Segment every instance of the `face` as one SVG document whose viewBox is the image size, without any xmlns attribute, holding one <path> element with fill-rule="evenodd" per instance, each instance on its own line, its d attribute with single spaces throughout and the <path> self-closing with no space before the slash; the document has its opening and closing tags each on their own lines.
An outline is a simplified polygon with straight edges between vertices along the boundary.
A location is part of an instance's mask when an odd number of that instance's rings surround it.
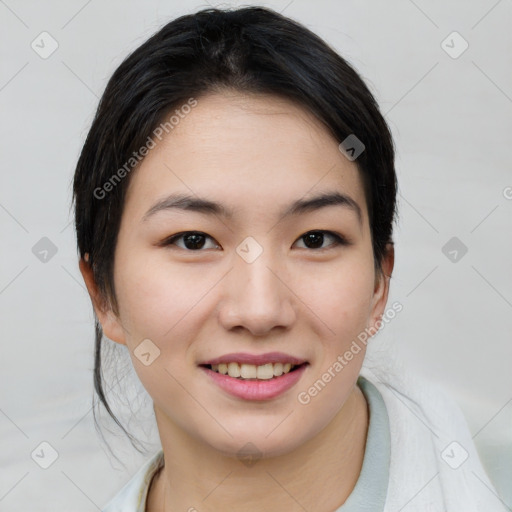
<svg viewBox="0 0 512 512">
<path fill-rule="evenodd" d="M 338 150 L 338 143 L 317 120 L 299 106 L 275 97 L 224 93 L 198 97 L 198 104 L 149 153 L 132 176 L 126 198 L 115 255 L 114 280 L 119 314 L 96 308 L 106 336 L 128 346 L 137 375 L 152 398 L 159 424 L 184 433 L 224 454 L 234 455 L 249 441 L 267 456 L 291 452 L 313 438 L 333 420 L 353 390 L 364 358 L 364 347 L 340 369 L 335 364 L 361 332 L 374 325 L 386 306 L 388 280 L 375 275 L 367 207 L 358 168 Z M 331 380 L 314 393 L 307 392 L 330 369 Z M 331 202 L 312 201 L 322 195 L 331 196 Z M 189 201 L 176 202 L 178 195 L 191 196 Z M 287 361 L 295 369 L 285 374 Z"/>
</svg>

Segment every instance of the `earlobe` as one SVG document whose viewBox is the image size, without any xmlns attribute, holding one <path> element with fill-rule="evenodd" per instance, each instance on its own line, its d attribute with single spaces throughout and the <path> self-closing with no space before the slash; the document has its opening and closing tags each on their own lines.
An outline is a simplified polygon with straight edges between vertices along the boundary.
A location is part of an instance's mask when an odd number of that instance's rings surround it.
<svg viewBox="0 0 512 512">
<path fill-rule="evenodd" d="M 121 344 L 126 344 L 124 331 L 119 319 L 115 314 L 105 298 L 100 291 L 95 281 L 93 271 L 88 262 L 88 254 L 83 258 L 79 260 L 79 268 L 85 283 L 96 315 L 102 327 L 103 333 L 110 339 Z"/>
</svg>

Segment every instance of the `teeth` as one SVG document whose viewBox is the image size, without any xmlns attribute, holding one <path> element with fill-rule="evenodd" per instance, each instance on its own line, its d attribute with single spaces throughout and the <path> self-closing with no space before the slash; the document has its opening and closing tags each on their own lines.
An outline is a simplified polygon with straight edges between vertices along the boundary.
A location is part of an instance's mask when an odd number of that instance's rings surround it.
<svg viewBox="0 0 512 512">
<path fill-rule="evenodd" d="M 283 364 L 281 363 L 275 363 L 273 366 L 273 372 L 274 376 L 279 376 L 283 374 Z"/>
<path fill-rule="evenodd" d="M 257 368 L 255 365 L 243 364 L 240 367 L 240 369 L 241 377 L 245 379 L 252 379 L 257 378 Z"/>
<path fill-rule="evenodd" d="M 236 378 L 268 380 L 274 377 L 277 377 L 290 372 L 292 368 L 292 363 L 269 363 L 259 366 L 248 364 L 239 364 L 236 362 L 227 363 L 222 363 L 215 365 L 211 365 L 212 370 L 225 375 Z"/>
<path fill-rule="evenodd" d="M 240 367 L 237 363 L 232 362 L 227 365 L 227 368 L 226 373 L 231 376 L 234 377 L 240 377 L 241 374 Z"/>
<path fill-rule="evenodd" d="M 266 380 L 270 379 L 274 377 L 273 370 L 273 363 L 270 363 L 257 367 L 257 373 L 256 377 L 262 380 Z"/>
</svg>

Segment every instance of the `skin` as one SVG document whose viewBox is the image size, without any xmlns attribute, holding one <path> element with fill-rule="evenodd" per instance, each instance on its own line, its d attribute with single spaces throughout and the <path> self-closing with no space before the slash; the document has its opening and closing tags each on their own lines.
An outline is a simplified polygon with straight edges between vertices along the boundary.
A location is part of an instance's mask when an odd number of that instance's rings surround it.
<svg viewBox="0 0 512 512">
<path fill-rule="evenodd" d="M 380 273 L 375 272 L 366 200 L 358 168 L 340 153 L 337 142 L 317 119 L 293 102 L 275 97 L 226 92 L 199 97 L 197 106 L 151 151 L 132 176 L 125 203 L 114 262 L 114 280 L 118 306 L 117 315 L 100 294 L 85 260 L 79 264 L 106 337 L 129 348 L 136 373 L 152 398 L 166 465 L 152 482 L 147 503 L 148 512 L 197 509 L 202 512 L 230 509 L 244 511 L 292 511 L 331 512 L 342 505 L 353 489 L 362 467 L 368 424 L 368 404 L 356 383 L 365 353 L 364 347 L 306 406 L 298 402 L 298 392 L 307 391 L 366 328 L 373 327 L 385 310 L 394 258 L 391 244 Z M 228 395 L 211 381 L 197 363 L 231 352 L 263 353 L 277 350 L 309 361 L 309 365 L 298 383 L 279 397 L 266 401 L 247 401 Z M 142 219 L 156 202 L 177 191 L 215 200 L 234 210 L 233 219 L 187 211 L 166 210 Z M 361 222 L 353 210 L 340 204 L 283 219 L 278 213 L 292 201 L 335 190 L 351 197 L 361 207 Z M 172 235 L 191 230 L 207 234 L 200 249 L 189 249 L 182 237 L 166 247 L 160 243 Z M 150 339 L 161 351 L 159 356 L 147 367 L 133 353 L 143 339 Z M 337 245 L 329 233 L 311 249 L 302 236 L 313 230 L 328 230 L 348 238 L 350 245 Z M 235 250 L 250 235 L 264 250 L 250 265 Z M 248 441 L 255 445 L 263 457 L 251 466 L 243 464 L 236 454 Z"/>
</svg>

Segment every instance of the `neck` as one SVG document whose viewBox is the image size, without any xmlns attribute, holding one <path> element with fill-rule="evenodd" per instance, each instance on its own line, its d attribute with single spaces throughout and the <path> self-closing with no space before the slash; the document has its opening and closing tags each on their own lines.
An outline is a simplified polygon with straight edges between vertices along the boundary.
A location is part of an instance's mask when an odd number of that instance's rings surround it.
<svg viewBox="0 0 512 512">
<path fill-rule="evenodd" d="M 154 478 L 148 494 L 146 512 L 170 512 L 178 510 L 212 512 L 229 509 L 250 512 L 260 511 L 275 512 L 286 510 L 292 512 L 330 512 L 341 506 L 353 490 L 359 476 L 363 462 L 368 426 L 368 409 L 366 401 L 359 387 L 355 385 L 352 393 L 328 426 L 310 440 L 292 452 L 277 457 L 263 458 L 251 465 L 244 465 L 238 459 L 224 456 L 209 446 L 200 443 L 166 419 L 156 407 L 155 412 L 164 454 L 165 466 Z"/>
</svg>

